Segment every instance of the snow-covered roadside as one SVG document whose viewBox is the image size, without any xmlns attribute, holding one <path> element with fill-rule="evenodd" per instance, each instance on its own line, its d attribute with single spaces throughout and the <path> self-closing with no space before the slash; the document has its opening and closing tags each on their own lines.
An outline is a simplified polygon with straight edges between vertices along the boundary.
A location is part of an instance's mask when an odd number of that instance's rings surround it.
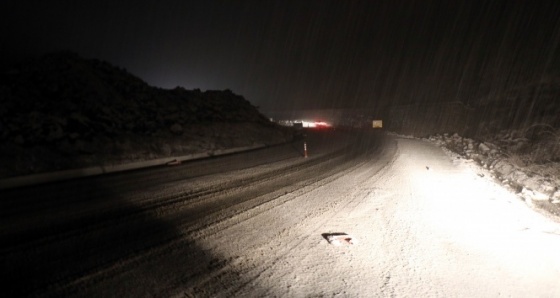
<svg viewBox="0 0 560 298">
<path fill-rule="evenodd" d="M 197 242 L 204 250 L 234 262 L 226 270 L 236 272 L 234 276 L 212 276 L 197 286 L 180 293 L 182 297 L 198 292 L 190 292 L 193 288 L 212 291 L 200 295 L 225 297 L 231 294 L 238 296 L 304 297 L 311 296 L 390 297 L 552 297 L 560 293 L 556 278 L 560 272 L 560 264 L 555 256 L 560 246 L 560 226 L 529 209 L 510 192 L 472 171 L 472 163 L 464 159 L 450 159 L 437 147 L 427 142 L 398 138 L 396 157 L 378 172 L 374 171 L 375 160 L 331 182 L 298 194 L 287 194 L 293 198 L 270 208 L 265 206 L 246 219 L 231 225 L 211 237 L 203 237 Z M 341 232 L 348 233 L 359 241 L 354 245 L 331 246 L 323 235 Z M 249 280 L 242 285 L 236 280 Z"/>
<path fill-rule="evenodd" d="M 481 176 L 486 176 L 499 183 L 505 186 L 515 193 L 531 207 L 537 207 L 543 209 L 556 216 L 560 216 L 560 177 L 548 174 L 549 171 L 544 171 L 538 172 L 527 167 L 518 166 L 515 156 L 508 155 L 507 151 L 503 147 L 491 142 L 483 142 L 463 137 L 457 134 L 446 134 L 433 135 L 422 139 L 438 145 L 453 159 L 461 159 L 469 163 L 473 169 Z M 399 137 L 414 138 L 410 136 L 401 136 Z M 547 167 L 553 167 L 558 165 L 552 164 Z"/>
</svg>

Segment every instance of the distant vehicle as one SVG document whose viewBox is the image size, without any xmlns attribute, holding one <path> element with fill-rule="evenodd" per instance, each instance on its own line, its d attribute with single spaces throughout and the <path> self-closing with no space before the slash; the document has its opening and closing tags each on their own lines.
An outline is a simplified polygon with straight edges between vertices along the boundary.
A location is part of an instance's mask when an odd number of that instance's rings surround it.
<svg viewBox="0 0 560 298">
<path fill-rule="evenodd" d="M 317 129 L 324 129 L 331 128 L 331 125 L 325 122 L 321 121 L 315 121 L 311 127 L 313 127 Z"/>
<path fill-rule="evenodd" d="M 302 120 L 304 121 L 293 122 L 292 121 L 291 126 L 296 129 L 305 129 L 309 128 L 318 129 L 329 128 L 333 127 L 328 123 L 323 121 L 308 121 Z"/>
</svg>

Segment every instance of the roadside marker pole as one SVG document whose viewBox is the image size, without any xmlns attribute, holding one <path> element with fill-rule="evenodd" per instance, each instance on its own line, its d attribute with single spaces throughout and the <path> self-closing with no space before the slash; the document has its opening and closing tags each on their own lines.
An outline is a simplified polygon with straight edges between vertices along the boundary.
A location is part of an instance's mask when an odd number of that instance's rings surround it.
<svg viewBox="0 0 560 298">
<path fill-rule="evenodd" d="M 307 158 L 308 157 L 307 150 L 307 146 L 305 141 L 304 144 L 304 158 Z"/>
</svg>

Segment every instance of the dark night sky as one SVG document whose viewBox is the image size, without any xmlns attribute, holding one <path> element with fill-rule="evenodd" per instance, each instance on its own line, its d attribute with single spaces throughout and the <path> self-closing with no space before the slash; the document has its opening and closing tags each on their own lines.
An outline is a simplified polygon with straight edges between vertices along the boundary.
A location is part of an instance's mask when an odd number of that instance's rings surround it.
<svg viewBox="0 0 560 298">
<path fill-rule="evenodd" d="M 268 0 L 232 1 L 151 1 L 147 0 L 125 1 L 15 1 L 3 0 L 0 5 L 0 18 L 3 62 L 15 60 L 29 54 L 38 54 L 58 50 L 71 50 L 87 58 L 98 58 L 124 68 L 152 85 L 167 88 L 182 86 L 188 89 L 231 89 L 263 109 L 320 108 L 344 107 L 363 108 L 389 102 L 453 100 L 467 100 L 526 81 L 537 80 L 558 66 L 560 31 L 560 1 L 509 0 L 491 1 L 417 0 L 363 1 L 341 0 L 306 1 Z"/>
</svg>

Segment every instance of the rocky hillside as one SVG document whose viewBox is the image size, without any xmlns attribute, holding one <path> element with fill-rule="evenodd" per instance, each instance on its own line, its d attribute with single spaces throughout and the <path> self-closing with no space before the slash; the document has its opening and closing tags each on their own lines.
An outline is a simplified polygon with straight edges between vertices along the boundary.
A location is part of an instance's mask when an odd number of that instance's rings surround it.
<svg viewBox="0 0 560 298">
<path fill-rule="evenodd" d="M 244 146 L 285 142 L 291 139 L 291 132 L 273 124 L 244 98 L 229 91 L 212 91 L 188 90 L 178 87 L 172 90 L 166 90 L 150 86 L 125 70 L 95 59 L 84 59 L 73 53 L 55 53 L 4 69 L 0 74 L 0 178 L 21 175 L 97 165 L 109 165 Z"/>
</svg>

